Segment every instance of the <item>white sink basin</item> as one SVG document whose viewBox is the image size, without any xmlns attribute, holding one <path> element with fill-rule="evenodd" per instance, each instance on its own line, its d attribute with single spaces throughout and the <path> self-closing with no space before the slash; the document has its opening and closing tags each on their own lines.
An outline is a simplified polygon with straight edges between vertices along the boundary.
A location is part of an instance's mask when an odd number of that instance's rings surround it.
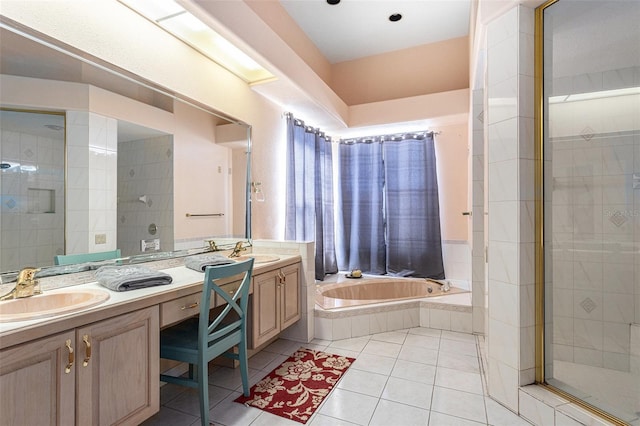
<svg viewBox="0 0 640 426">
<path fill-rule="evenodd" d="M 61 314 L 65 314 L 98 305 L 109 299 L 110 295 L 107 291 L 96 289 L 84 289 L 80 290 L 68 289 L 56 290 L 39 295 L 0 302 L 0 322 L 11 322 L 28 320 L 49 317 Z"/>
<path fill-rule="evenodd" d="M 264 254 L 245 254 L 234 259 L 241 262 L 242 261 L 244 261 L 249 259 L 250 258 L 254 258 L 254 264 L 257 263 L 265 263 L 272 262 L 280 260 L 279 256 Z"/>
</svg>

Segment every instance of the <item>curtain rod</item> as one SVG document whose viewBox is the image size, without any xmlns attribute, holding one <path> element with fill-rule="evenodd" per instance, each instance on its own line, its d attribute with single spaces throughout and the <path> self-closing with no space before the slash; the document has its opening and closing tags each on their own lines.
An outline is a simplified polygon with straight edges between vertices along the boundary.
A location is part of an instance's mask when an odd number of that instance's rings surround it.
<svg viewBox="0 0 640 426">
<path fill-rule="evenodd" d="M 348 138 L 340 139 L 338 143 L 360 143 L 384 141 L 395 141 L 404 139 L 409 138 L 422 138 L 428 135 L 438 135 L 442 133 L 428 130 L 424 131 L 410 132 L 404 132 L 392 134 L 371 136 L 357 137 Z"/>
<path fill-rule="evenodd" d="M 394 134 L 370 136 L 346 138 L 342 139 L 333 139 L 325 134 L 325 132 L 311 126 L 307 126 L 303 120 L 295 118 L 291 112 L 283 112 L 282 115 L 285 118 L 290 118 L 300 125 L 304 126 L 306 131 L 317 133 L 325 137 L 328 142 L 337 143 L 359 143 L 355 141 L 366 142 L 373 142 L 377 139 L 388 140 L 392 141 L 404 138 L 410 135 L 418 135 L 430 133 L 435 136 L 442 134 L 442 131 L 435 131 L 427 130 L 411 132 L 403 132 Z"/>
</svg>

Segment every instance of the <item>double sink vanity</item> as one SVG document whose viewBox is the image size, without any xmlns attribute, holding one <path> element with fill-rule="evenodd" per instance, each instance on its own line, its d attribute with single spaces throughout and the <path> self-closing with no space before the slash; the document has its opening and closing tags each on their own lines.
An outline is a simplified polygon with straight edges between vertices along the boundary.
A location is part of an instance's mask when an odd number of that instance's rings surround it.
<svg viewBox="0 0 640 426">
<path fill-rule="evenodd" d="M 45 289 L 42 295 L 0 302 L 0 400 L 1 424 L 40 424 L 79 425 L 126 424 L 137 425 L 158 411 L 160 382 L 159 333 L 160 329 L 198 314 L 204 274 L 174 263 L 168 268 L 156 267 L 173 277 L 172 284 L 123 292 L 112 292 L 95 282 L 54 289 Z M 248 346 L 256 352 L 276 338 L 280 332 L 300 319 L 301 256 L 297 255 L 272 255 L 250 254 L 255 260 L 251 286 Z M 218 283 L 227 291 L 233 294 L 240 282 L 229 280 Z M 220 298 L 213 301 L 212 306 L 221 307 L 225 302 Z"/>
</svg>

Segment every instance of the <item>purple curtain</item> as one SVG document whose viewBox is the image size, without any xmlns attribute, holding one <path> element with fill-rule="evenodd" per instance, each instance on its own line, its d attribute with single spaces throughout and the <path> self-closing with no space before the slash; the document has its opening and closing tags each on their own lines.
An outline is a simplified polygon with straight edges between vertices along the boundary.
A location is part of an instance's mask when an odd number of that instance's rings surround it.
<svg viewBox="0 0 640 426">
<path fill-rule="evenodd" d="M 371 274 L 392 274 L 441 279 L 445 278 L 442 255 L 436 162 L 433 132 L 422 132 L 416 134 L 385 136 L 342 142 L 339 147 L 338 164 L 339 181 L 338 192 L 338 210 L 336 242 L 336 254 L 340 271 L 358 268 Z"/>
<path fill-rule="evenodd" d="M 285 226 L 285 239 L 300 241 L 315 241 L 315 269 L 316 279 L 323 280 L 325 275 L 338 272 L 335 252 L 332 153 L 330 141 L 319 130 L 304 126 L 303 122 L 287 114 L 287 184 Z"/>
<path fill-rule="evenodd" d="M 384 274 L 386 270 L 386 255 L 385 251 L 383 190 L 384 180 L 381 142 L 340 144 L 338 159 L 338 179 L 339 183 L 336 252 L 339 270 L 360 269 L 365 272 L 373 274 Z"/>
<path fill-rule="evenodd" d="M 383 146 L 385 176 L 387 255 L 387 271 L 391 274 L 408 275 L 441 279 L 445 278 L 442 256 L 442 252 L 436 162 L 433 133 L 408 136 L 400 141 L 384 141 Z"/>
</svg>

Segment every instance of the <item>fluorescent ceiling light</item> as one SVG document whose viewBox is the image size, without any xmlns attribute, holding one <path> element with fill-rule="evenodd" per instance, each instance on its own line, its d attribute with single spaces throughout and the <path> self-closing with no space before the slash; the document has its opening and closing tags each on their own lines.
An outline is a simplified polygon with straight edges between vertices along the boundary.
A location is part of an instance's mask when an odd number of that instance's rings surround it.
<svg viewBox="0 0 640 426">
<path fill-rule="evenodd" d="M 636 95 L 640 94 L 640 87 L 632 87 L 628 88 L 591 92 L 556 96 L 550 97 L 548 101 L 550 104 L 568 102 L 582 101 L 596 99 L 608 98 L 621 96 Z"/>
<path fill-rule="evenodd" d="M 239 77 L 249 83 L 253 83 L 275 77 L 251 58 L 173 0 L 119 0 L 119 1 L 159 26 L 174 36 Z"/>
</svg>

